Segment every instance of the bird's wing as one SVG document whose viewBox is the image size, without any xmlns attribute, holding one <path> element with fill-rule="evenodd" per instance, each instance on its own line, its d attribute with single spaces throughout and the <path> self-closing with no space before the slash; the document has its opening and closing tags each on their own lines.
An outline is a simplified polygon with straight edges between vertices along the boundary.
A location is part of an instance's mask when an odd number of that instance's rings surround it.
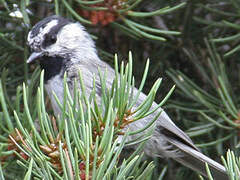
<svg viewBox="0 0 240 180">
<path fill-rule="evenodd" d="M 172 157 L 172 158 L 177 161 L 186 166 L 198 172 L 207 177 L 207 171 L 206 173 L 205 163 L 207 163 L 215 180 L 227 180 L 228 178 L 225 168 L 220 164 L 204 155 L 203 155 L 193 143 L 191 139 L 180 129 L 175 125 L 164 111 L 163 110 L 160 116 L 156 122 L 156 129 L 159 130 L 162 137 L 160 138 L 165 138 L 166 141 L 173 146 L 173 149 L 176 149 L 179 155 L 180 156 Z M 156 107 L 156 104 L 153 104 L 153 107 Z M 153 116 L 155 116 L 157 112 L 152 115 Z M 160 108 L 158 112 L 161 110 Z M 141 99 L 145 97 L 140 98 Z M 152 118 L 154 117 L 149 117 Z"/>
<path fill-rule="evenodd" d="M 171 142 L 174 146 L 180 150 L 183 155 L 184 156 L 176 157 L 175 160 L 188 167 L 200 173 L 205 176 L 207 176 L 206 168 L 205 167 L 205 163 L 207 163 L 210 169 L 212 176 L 217 180 L 227 180 L 228 178 L 227 174 L 225 170 L 224 166 L 220 165 L 220 164 L 204 155 L 200 152 L 178 141 L 174 139 L 172 139 Z"/>
<path fill-rule="evenodd" d="M 190 138 L 179 128 L 173 123 L 167 114 L 163 111 L 160 116 L 159 118 L 160 120 L 156 123 L 159 124 L 162 128 L 161 133 L 165 135 L 167 138 L 168 139 L 172 139 L 172 138 L 177 140 L 189 146 L 198 151 L 199 151 L 197 147 L 194 144 Z"/>
<path fill-rule="evenodd" d="M 198 148 L 194 145 L 192 141 L 181 129 L 177 127 L 169 117 L 166 112 L 159 108 L 156 112 L 152 114 L 148 117 L 145 118 L 150 120 L 149 121 L 155 117 L 160 111 L 162 111 L 157 121 L 156 122 L 156 128 L 159 129 L 160 133 L 164 135 L 166 138 L 166 140 L 175 139 L 189 146 L 198 151 Z M 146 99 L 146 95 L 142 93 L 139 97 L 137 105 L 138 104 L 139 104 L 145 100 Z M 154 102 L 151 108 L 152 109 L 153 109 L 158 105 Z"/>
</svg>

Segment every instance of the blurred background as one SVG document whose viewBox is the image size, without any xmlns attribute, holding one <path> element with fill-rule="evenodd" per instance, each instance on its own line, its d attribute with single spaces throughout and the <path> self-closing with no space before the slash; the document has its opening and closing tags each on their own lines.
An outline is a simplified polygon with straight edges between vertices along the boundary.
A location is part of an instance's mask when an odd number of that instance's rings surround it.
<svg viewBox="0 0 240 180">
<path fill-rule="evenodd" d="M 239 94 L 240 86 L 240 61 L 239 57 L 240 41 L 240 2 L 236 0 L 153 0 L 149 1 L 139 0 L 100 0 L 96 1 L 82 0 L 0 0 L 0 74 L 3 85 L 3 91 L 9 109 L 14 109 L 12 102 L 15 97 L 17 86 L 24 82 L 28 83 L 32 76 L 34 69 L 38 68 L 38 64 L 27 65 L 26 60 L 30 52 L 26 44 L 27 33 L 35 23 L 48 16 L 56 14 L 78 21 L 85 26 L 94 39 L 101 59 L 113 65 L 114 60 L 113 56 L 116 52 L 120 60 L 128 62 L 128 52 L 133 51 L 133 72 L 137 87 L 141 81 L 146 61 L 150 58 L 150 66 L 144 92 L 148 92 L 157 78 L 162 77 L 163 81 L 155 101 L 159 102 L 166 95 L 173 85 L 177 85 L 175 91 L 165 105 L 164 108 L 175 123 L 191 137 L 203 153 L 220 162 L 220 156 L 226 154 L 227 148 L 232 150 L 239 156 L 239 130 L 240 116 L 239 112 L 240 98 Z M 159 177 L 159 173 L 168 164 L 167 170 L 164 174 L 165 179 L 193 179 L 197 177 L 196 173 L 170 160 L 156 159 L 154 161 L 157 167 L 154 172 L 154 177 Z M 3 120 L 3 107 L 0 107 L 0 119 Z"/>
</svg>

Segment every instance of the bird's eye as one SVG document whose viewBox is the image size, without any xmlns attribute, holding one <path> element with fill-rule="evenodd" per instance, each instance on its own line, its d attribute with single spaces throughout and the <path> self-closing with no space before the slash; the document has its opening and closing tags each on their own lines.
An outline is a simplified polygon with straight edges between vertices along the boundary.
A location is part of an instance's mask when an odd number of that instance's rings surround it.
<svg viewBox="0 0 240 180">
<path fill-rule="evenodd" d="M 45 47 L 49 46 L 53 44 L 57 41 L 57 39 L 56 35 L 46 35 L 43 43 L 43 47 Z"/>
<path fill-rule="evenodd" d="M 50 39 L 51 43 L 55 43 L 57 39 L 56 36 L 52 35 L 51 37 L 50 35 Z"/>
</svg>

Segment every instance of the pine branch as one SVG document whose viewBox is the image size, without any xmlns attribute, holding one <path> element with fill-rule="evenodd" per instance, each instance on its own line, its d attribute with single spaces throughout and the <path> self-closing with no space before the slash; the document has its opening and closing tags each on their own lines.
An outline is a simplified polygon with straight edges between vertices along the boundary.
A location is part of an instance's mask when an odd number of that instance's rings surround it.
<svg viewBox="0 0 240 180">
<path fill-rule="evenodd" d="M 1 104 L 5 109 L 5 116 L 10 119 L 1 126 L 1 131 L 7 130 L 2 145 L 1 158 L 6 168 L 11 162 L 10 160 L 15 156 L 20 169 L 24 170 L 24 176 L 27 180 L 33 177 L 38 178 L 50 179 L 54 178 L 61 179 L 96 179 L 103 178 L 120 179 L 124 177 L 134 177 L 134 179 L 146 179 L 151 177 L 154 167 L 153 163 L 141 163 L 143 155 L 142 149 L 146 140 L 151 136 L 153 128 L 153 123 L 158 119 L 159 114 L 144 128 L 134 132 L 122 130 L 129 124 L 153 113 L 155 109 L 149 113 L 149 107 L 151 107 L 156 93 L 161 81 L 157 81 L 142 104 L 132 112 L 132 107 L 137 101 L 139 94 L 132 98 L 132 88 L 134 88 L 134 79 L 132 73 L 132 56 L 130 52 L 129 57 L 129 62 L 125 67 L 122 63 L 118 74 L 118 65 L 117 56 L 115 56 L 115 64 L 116 76 L 111 90 L 106 88 L 106 74 L 99 73 L 103 95 L 101 99 L 102 102 L 100 106 L 96 103 L 95 85 L 89 99 L 85 94 L 83 81 L 80 81 L 80 90 L 75 85 L 74 98 L 71 97 L 67 84 L 65 75 L 64 84 L 64 103 L 59 105 L 62 110 L 62 115 L 59 117 L 54 117 L 48 113 L 45 105 L 43 85 L 43 81 L 44 71 L 40 76 L 40 86 L 37 90 L 37 94 L 33 102 L 31 96 L 34 86 L 22 84 L 22 95 L 17 95 L 16 102 L 23 100 L 24 108 L 17 107 L 12 114 L 8 109 L 3 95 L 1 95 L 2 99 Z M 125 159 L 125 157 L 119 158 L 125 146 L 135 145 L 136 144 L 140 145 L 132 155 Z M 146 79 L 148 64 L 147 64 L 142 83 L 140 93 Z M 136 139 L 129 141 L 127 139 L 130 134 L 135 135 Z M 2 170 L 4 175 L 9 171 L 4 168 Z M 78 77 L 82 80 L 81 71 Z M 166 101 L 166 97 L 161 104 L 161 105 Z M 13 103 L 19 106 L 19 103 Z M 38 73 L 34 74 L 38 77 Z M 171 94 L 171 90 L 167 97 Z M 56 100 L 59 101 L 56 96 Z"/>
</svg>

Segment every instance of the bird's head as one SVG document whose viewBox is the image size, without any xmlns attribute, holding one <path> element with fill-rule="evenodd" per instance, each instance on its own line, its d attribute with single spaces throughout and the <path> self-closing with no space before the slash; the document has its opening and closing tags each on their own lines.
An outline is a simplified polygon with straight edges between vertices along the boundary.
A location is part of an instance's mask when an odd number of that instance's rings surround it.
<svg viewBox="0 0 240 180">
<path fill-rule="evenodd" d="M 39 58 L 44 57 L 58 57 L 70 59 L 82 59 L 91 57 L 96 58 L 96 52 L 94 43 L 91 38 L 89 34 L 85 31 L 84 27 L 79 23 L 75 23 L 69 20 L 62 17 L 56 16 L 51 16 L 42 20 L 35 25 L 29 33 L 27 40 L 28 44 L 32 51 L 32 53 L 27 62 L 29 63 Z"/>
</svg>

